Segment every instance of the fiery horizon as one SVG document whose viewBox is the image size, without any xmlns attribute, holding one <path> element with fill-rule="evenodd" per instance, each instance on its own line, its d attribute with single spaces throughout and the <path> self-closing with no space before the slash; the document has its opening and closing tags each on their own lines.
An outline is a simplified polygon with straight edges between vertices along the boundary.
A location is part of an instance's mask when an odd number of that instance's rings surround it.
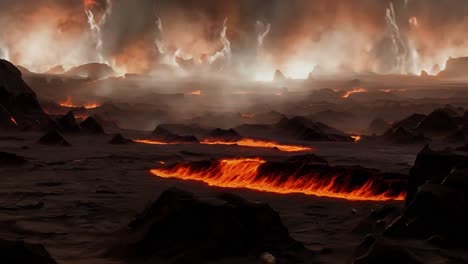
<svg viewBox="0 0 468 264">
<path fill-rule="evenodd" d="M 311 73 L 367 72 L 413 74 L 419 75 L 422 70 L 435 74 L 431 69 L 444 69 L 447 58 L 468 56 L 468 40 L 461 34 L 468 23 L 468 3 L 451 1 L 444 5 L 435 0 L 352 1 L 305 1 L 295 0 L 290 3 L 278 0 L 226 1 L 201 0 L 192 5 L 180 0 L 157 3 L 153 1 L 85 0 L 80 1 L 38 0 L 23 0 L 0 3 L 1 22 L 5 29 L 0 35 L 0 56 L 35 72 L 43 72 L 58 65 L 68 68 L 92 62 L 107 63 L 120 73 L 155 73 L 161 68 L 171 66 L 176 75 L 205 74 L 209 76 L 221 74 L 255 80 L 271 80 L 276 69 L 281 70 L 287 78 L 304 79 Z"/>
<path fill-rule="evenodd" d="M 258 158 L 237 158 L 235 159 L 224 159 L 214 163 L 205 168 L 198 168 L 187 163 L 183 163 L 177 164 L 171 168 L 163 168 L 153 169 L 149 172 L 155 176 L 163 178 L 175 178 L 185 180 L 191 180 L 202 181 L 210 186 L 214 186 L 226 188 L 245 188 L 260 191 L 284 194 L 295 193 L 302 193 L 308 195 L 354 200 L 386 201 L 389 200 L 404 200 L 405 193 L 394 194 L 390 194 L 390 191 L 378 192 L 373 189 L 374 183 L 371 179 L 359 186 L 355 187 L 351 187 L 338 180 L 338 176 L 333 176 L 325 178 L 321 178 L 315 177 L 312 171 L 309 176 L 303 175 L 296 177 L 289 175 L 286 178 L 279 173 L 276 175 L 268 175 L 260 174 L 259 168 L 268 161 Z"/>
</svg>

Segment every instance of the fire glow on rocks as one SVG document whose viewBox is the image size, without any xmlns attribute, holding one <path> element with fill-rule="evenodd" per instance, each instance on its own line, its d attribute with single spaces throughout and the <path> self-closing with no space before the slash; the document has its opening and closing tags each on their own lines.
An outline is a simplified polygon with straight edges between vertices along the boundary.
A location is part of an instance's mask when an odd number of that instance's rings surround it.
<svg viewBox="0 0 468 264">
<path fill-rule="evenodd" d="M 93 102 L 94 103 L 87 103 L 81 106 L 73 103 L 71 98 L 70 97 L 66 97 L 68 98 L 64 101 L 59 103 L 60 106 L 70 108 L 78 108 L 82 107 L 86 109 L 93 109 L 97 108 L 101 106 L 101 104 Z"/>
<path fill-rule="evenodd" d="M 400 200 L 404 200 L 404 193 L 391 194 L 390 190 L 377 192 L 375 188 L 376 183 L 370 179 L 360 185 L 351 186 L 337 176 L 325 177 L 320 177 L 312 172 L 308 175 L 283 175 L 279 172 L 264 173 L 260 169 L 267 161 L 260 158 L 240 158 L 236 159 L 224 159 L 216 162 L 212 162 L 207 166 L 195 166 L 189 163 L 180 163 L 168 168 L 158 168 L 150 171 L 154 176 L 165 178 L 176 178 L 186 180 L 194 180 L 201 181 L 211 186 L 215 186 L 227 188 L 246 188 L 261 191 L 284 194 L 293 193 L 302 193 L 308 195 L 321 196 L 351 200 L 370 200 L 375 201 Z"/>
</svg>

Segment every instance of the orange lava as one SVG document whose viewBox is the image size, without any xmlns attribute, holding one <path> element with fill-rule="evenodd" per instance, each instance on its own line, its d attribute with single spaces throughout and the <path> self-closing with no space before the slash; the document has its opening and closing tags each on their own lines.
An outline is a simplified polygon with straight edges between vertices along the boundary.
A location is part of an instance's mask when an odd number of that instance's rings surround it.
<svg viewBox="0 0 468 264">
<path fill-rule="evenodd" d="M 322 196 L 352 200 L 370 200 L 375 201 L 400 200 L 404 200 L 404 194 L 395 195 L 393 196 L 386 193 L 378 194 L 373 191 L 373 181 L 368 181 L 352 190 L 348 190 L 345 186 L 340 186 L 336 176 L 320 179 L 313 177 L 313 171 L 309 177 L 294 177 L 294 175 L 289 175 L 292 177 L 275 177 L 275 175 L 259 175 L 259 167 L 267 161 L 259 158 L 240 158 L 238 159 L 225 159 L 215 163 L 204 169 L 196 169 L 185 163 L 178 164 L 171 168 L 162 168 L 150 170 L 150 173 L 156 176 L 164 178 L 176 178 L 186 180 L 194 180 L 201 181 L 211 186 L 215 186 L 229 188 L 246 188 L 261 191 L 284 194 L 291 193 L 302 193 L 308 195 Z"/>
<path fill-rule="evenodd" d="M 287 152 L 312 151 L 312 148 L 304 146 L 292 145 L 281 144 L 276 142 L 252 139 L 240 139 L 242 140 L 232 142 L 226 141 L 215 141 L 205 140 L 201 142 L 201 144 L 214 145 L 235 145 L 247 147 L 266 148 L 277 148 L 282 151 Z"/>
<path fill-rule="evenodd" d="M 96 4 L 97 6 L 97 1 L 95 0 L 83 0 L 83 4 L 84 8 L 88 10 L 95 6 Z"/>
<path fill-rule="evenodd" d="M 18 125 L 15 119 L 11 116 L 10 115 L 10 119 L 17 127 Z"/>
<path fill-rule="evenodd" d="M 360 93 L 367 92 L 367 90 L 363 88 L 356 88 L 350 91 L 348 91 L 341 97 L 344 98 L 348 98 L 351 94 L 356 93 Z"/>
<path fill-rule="evenodd" d="M 82 107 L 86 109 L 94 109 L 101 106 L 101 104 L 97 103 L 88 103 L 81 106 L 77 105 L 73 103 L 71 98 L 69 97 L 67 97 L 66 101 L 60 102 L 59 105 L 63 107 L 72 108 L 77 108 Z"/>
<path fill-rule="evenodd" d="M 196 90 L 194 91 L 193 91 L 189 94 L 194 95 L 200 96 L 201 94 L 202 96 L 202 91 L 200 90 Z"/>
<path fill-rule="evenodd" d="M 162 145 L 179 144 L 177 143 L 171 143 L 159 141 L 146 139 L 134 139 L 136 140 L 132 140 L 138 143 L 154 145 Z"/>
<path fill-rule="evenodd" d="M 361 140 L 361 136 L 359 135 L 355 135 L 350 137 L 353 138 L 355 143 L 360 141 Z"/>
</svg>

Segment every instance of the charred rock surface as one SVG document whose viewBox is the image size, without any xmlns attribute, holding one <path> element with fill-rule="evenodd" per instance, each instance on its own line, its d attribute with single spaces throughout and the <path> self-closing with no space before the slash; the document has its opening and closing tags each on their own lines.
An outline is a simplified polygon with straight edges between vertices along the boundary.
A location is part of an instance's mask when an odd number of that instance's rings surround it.
<svg viewBox="0 0 468 264">
<path fill-rule="evenodd" d="M 318 122 L 316 123 L 304 117 L 295 117 L 290 119 L 284 118 L 275 125 L 275 129 L 279 132 L 283 134 L 288 135 L 298 140 L 313 141 L 352 141 L 352 139 L 341 132 L 322 123 Z"/>
<path fill-rule="evenodd" d="M 57 121 L 58 129 L 62 132 L 80 132 L 81 128 L 80 127 L 76 121 L 75 117 L 72 111 L 69 111 L 67 114 L 62 117 L 58 118 Z"/>
<path fill-rule="evenodd" d="M 43 136 L 39 139 L 39 143 L 44 145 L 48 145 L 67 146 L 71 146 L 71 145 L 57 130 L 53 129 L 51 129 Z"/>
<path fill-rule="evenodd" d="M 193 136 L 182 136 L 172 133 L 166 129 L 161 126 L 158 126 L 152 133 L 152 139 L 159 140 L 164 142 L 185 143 L 195 143 L 199 142 L 197 138 Z"/>
<path fill-rule="evenodd" d="M 4 152 L 0 152 L 0 166 L 16 166 L 25 164 L 28 161 L 23 157 L 15 154 Z"/>
<path fill-rule="evenodd" d="M 110 250 L 110 255 L 131 259 L 141 259 L 151 261 L 164 260 L 168 263 L 202 263 L 226 259 L 252 257 L 258 259 L 262 253 L 269 252 L 278 259 L 280 263 L 296 263 L 301 262 L 301 255 L 307 253 L 302 244 L 291 238 L 286 227 L 282 223 L 278 214 L 268 205 L 249 201 L 231 194 L 220 195 L 215 199 L 201 199 L 189 192 L 173 188 L 166 191 L 134 220 L 128 226 L 121 236 L 120 241 L 126 241 Z"/>
<path fill-rule="evenodd" d="M 85 132 L 93 134 L 103 134 L 105 133 L 103 128 L 99 122 L 93 117 L 88 117 L 86 120 L 79 124 L 83 132 Z"/>
<path fill-rule="evenodd" d="M 11 63 L 5 60 L 0 60 L 0 105 L 3 109 L 3 115 L 7 114 L 14 119 L 20 129 L 25 130 L 41 130 L 47 128 L 49 121 L 48 117 L 43 111 L 38 103 L 36 95 L 28 85 L 24 81 L 22 77 L 22 73 Z"/>
<path fill-rule="evenodd" d="M 111 144 L 117 145 L 121 145 L 135 143 L 133 140 L 126 138 L 121 134 L 117 134 L 113 136 L 113 138 L 108 142 Z"/>
<path fill-rule="evenodd" d="M 238 141 L 242 139 L 242 136 L 233 129 L 224 130 L 224 129 L 217 128 L 209 133 L 204 139 L 206 140 L 213 141 L 219 141 L 234 142 Z"/>
<path fill-rule="evenodd" d="M 33 264 L 56 264 L 57 262 L 52 258 L 43 245 L 27 243 L 23 241 L 11 241 L 0 239 L 0 258 L 2 263 L 9 264 L 24 264 L 28 263 Z"/>
</svg>

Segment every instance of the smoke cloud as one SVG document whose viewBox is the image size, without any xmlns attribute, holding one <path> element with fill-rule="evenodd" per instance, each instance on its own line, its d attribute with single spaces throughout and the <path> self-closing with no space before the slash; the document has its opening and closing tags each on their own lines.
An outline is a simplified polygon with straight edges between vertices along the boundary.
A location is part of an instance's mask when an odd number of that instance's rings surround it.
<svg viewBox="0 0 468 264">
<path fill-rule="evenodd" d="M 57 65 L 62 65 L 67 68 L 85 63 L 99 61 L 108 63 L 121 72 L 144 73 L 152 72 L 162 64 L 174 64 L 175 53 L 185 60 L 193 59 L 194 68 L 214 68 L 205 65 L 210 57 L 229 53 L 229 61 L 216 66 L 232 73 L 256 79 L 269 79 L 275 69 L 280 69 L 289 77 L 304 78 L 317 67 L 328 72 L 361 71 L 372 71 L 384 73 L 418 73 L 422 70 L 429 71 L 436 63 L 443 67 L 447 58 L 468 55 L 468 45 L 464 30 L 468 24 L 468 2 L 461 0 L 378 0 L 319 0 L 315 1 L 299 0 L 200 0 L 196 1 L 174 0 L 144 0 L 138 1 L 110 0 L 5 0 L 0 2 L 0 56 L 36 71 L 44 71 Z M 99 34 L 91 28 L 86 10 L 93 13 L 94 20 L 99 27 Z M 219 36 L 225 30 L 225 37 Z M 104 18 L 104 23 L 98 23 Z"/>
</svg>

